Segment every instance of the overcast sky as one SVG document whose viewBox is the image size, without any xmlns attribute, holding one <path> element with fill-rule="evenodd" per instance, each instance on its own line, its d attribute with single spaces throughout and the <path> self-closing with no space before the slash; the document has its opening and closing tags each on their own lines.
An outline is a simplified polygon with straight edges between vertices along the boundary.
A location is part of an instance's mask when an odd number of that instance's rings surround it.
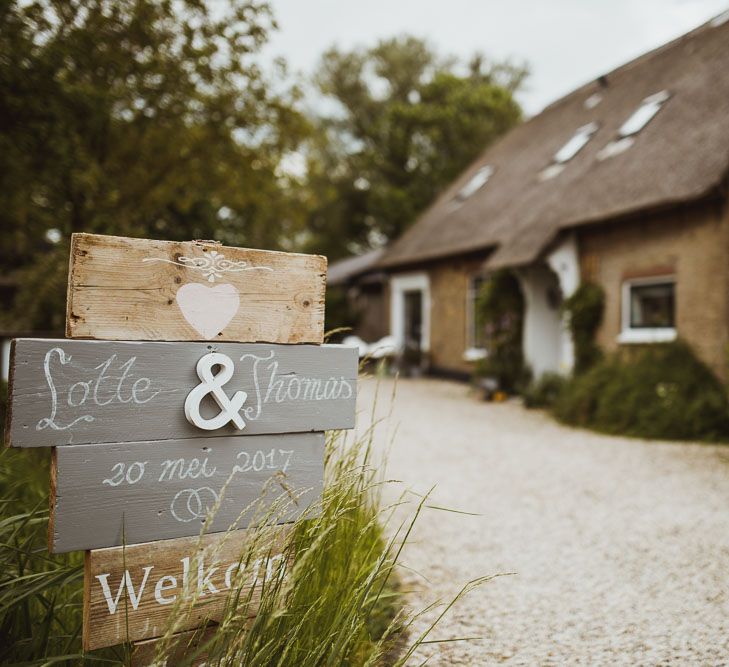
<svg viewBox="0 0 729 667">
<path fill-rule="evenodd" d="M 495 59 L 511 58 L 528 61 L 532 74 L 519 98 L 529 116 L 583 83 L 693 28 L 729 8 L 728 0 L 270 0 L 280 28 L 267 48 L 267 55 L 285 57 L 294 71 L 310 74 L 324 50 L 334 44 L 345 49 L 372 44 L 379 39 L 405 33 L 428 39 L 442 55 L 452 54 L 465 59 L 478 50 Z"/>
</svg>

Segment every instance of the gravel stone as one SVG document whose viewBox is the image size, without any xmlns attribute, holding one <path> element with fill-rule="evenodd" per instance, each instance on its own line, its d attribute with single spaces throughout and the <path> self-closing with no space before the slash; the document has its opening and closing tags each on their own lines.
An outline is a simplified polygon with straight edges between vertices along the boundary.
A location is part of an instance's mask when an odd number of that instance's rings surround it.
<svg viewBox="0 0 729 667">
<path fill-rule="evenodd" d="M 480 402 L 464 384 L 430 379 L 399 380 L 392 409 L 389 402 L 394 380 L 361 381 L 359 430 L 393 410 L 374 430 L 377 449 L 388 452 L 387 478 L 402 481 L 388 486 L 387 499 L 394 499 L 406 488 L 421 494 L 435 486 L 428 504 L 473 513 L 479 516 L 425 509 L 404 552 L 403 562 L 419 574 L 403 568 L 400 572 L 413 609 L 420 610 L 435 600 L 450 600 L 465 582 L 484 575 L 507 573 L 476 589 L 454 606 L 430 639 L 480 637 L 476 640 L 426 645 L 416 653 L 413 665 L 429 658 L 428 665 L 729 665 L 729 447 L 688 443 L 669 443 L 606 436 L 560 426 L 542 411 L 527 411 L 516 401 L 499 404 Z M 425 614 L 413 627 L 413 637 L 423 631 L 438 613 Z"/>
</svg>

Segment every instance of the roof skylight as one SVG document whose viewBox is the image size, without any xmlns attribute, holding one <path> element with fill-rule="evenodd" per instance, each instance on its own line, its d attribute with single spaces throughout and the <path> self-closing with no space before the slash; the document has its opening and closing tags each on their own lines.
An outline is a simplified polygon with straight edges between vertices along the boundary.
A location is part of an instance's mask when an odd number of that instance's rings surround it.
<svg viewBox="0 0 729 667">
<path fill-rule="evenodd" d="M 669 99 L 670 95 L 667 91 L 663 90 L 644 99 L 641 105 L 623 124 L 619 129 L 616 137 L 598 152 L 597 159 L 601 161 L 627 151 L 635 142 L 635 135 L 645 127 L 658 112 L 664 103 Z"/>
<path fill-rule="evenodd" d="M 477 192 L 489 179 L 494 172 L 494 168 L 488 164 L 478 169 L 468 182 L 461 189 L 456 196 L 456 200 L 463 201 L 467 199 Z"/>
<path fill-rule="evenodd" d="M 603 96 L 599 93 L 594 93 L 588 97 L 584 102 L 584 109 L 590 110 L 596 107 L 603 100 Z"/>
<path fill-rule="evenodd" d="M 579 128 L 575 133 L 555 154 L 553 159 L 554 163 L 563 164 L 572 159 L 588 142 L 592 136 L 598 129 L 597 123 L 593 122 Z"/>
<path fill-rule="evenodd" d="M 554 155 L 551 163 L 539 173 L 539 180 L 543 181 L 551 179 L 557 176 L 564 170 L 566 163 L 570 161 L 589 141 L 599 127 L 598 123 L 592 122 L 578 128 L 572 136 Z"/>
<path fill-rule="evenodd" d="M 621 138 L 628 137 L 637 133 L 645 127 L 659 111 L 664 103 L 670 96 L 668 92 L 664 90 L 648 97 L 644 99 L 641 105 L 623 124 L 620 128 L 618 133 Z"/>
</svg>

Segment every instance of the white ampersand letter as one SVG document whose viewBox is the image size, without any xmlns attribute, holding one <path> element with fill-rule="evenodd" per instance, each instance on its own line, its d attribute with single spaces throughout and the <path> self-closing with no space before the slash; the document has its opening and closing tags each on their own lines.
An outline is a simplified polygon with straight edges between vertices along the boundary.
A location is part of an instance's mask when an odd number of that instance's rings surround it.
<svg viewBox="0 0 729 667">
<path fill-rule="evenodd" d="M 239 413 L 247 397 L 247 393 L 243 391 L 237 391 L 230 399 L 222 388 L 232 377 L 234 370 L 234 361 L 226 355 L 221 353 L 209 353 L 199 359 L 196 366 L 196 370 L 201 382 L 187 396 L 184 406 L 185 416 L 190 423 L 204 430 L 215 430 L 232 421 L 238 430 L 242 430 L 247 424 Z M 221 410 L 218 415 L 210 419 L 203 417 L 200 413 L 200 403 L 207 394 L 211 394 Z M 220 369 L 214 376 L 211 369 L 219 365 Z"/>
</svg>

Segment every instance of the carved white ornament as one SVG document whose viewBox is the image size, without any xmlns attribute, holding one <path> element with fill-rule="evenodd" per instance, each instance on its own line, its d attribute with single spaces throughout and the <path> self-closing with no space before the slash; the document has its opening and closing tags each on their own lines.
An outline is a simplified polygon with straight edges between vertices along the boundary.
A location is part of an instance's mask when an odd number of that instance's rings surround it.
<svg viewBox="0 0 729 667">
<path fill-rule="evenodd" d="M 217 430 L 232 421 L 238 430 L 245 428 L 246 424 L 239 412 L 247 398 L 247 393 L 243 391 L 237 391 L 231 398 L 221 389 L 232 377 L 235 365 L 233 360 L 227 355 L 220 353 L 208 353 L 199 359 L 196 366 L 196 370 L 201 382 L 188 395 L 185 401 L 184 408 L 185 416 L 190 423 L 204 430 Z M 200 403 L 207 394 L 211 395 L 222 411 L 218 415 L 210 419 L 203 417 L 200 413 Z M 221 368 L 214 376 L 212 369 L 216 365 Z"/>
<path fill-rule="evenodd" d="M 213 250 L 200 257 L 193 257 L 181 256 L 175 260 L 163 258 L 145 258 L 142 262 L 163 262 L 178 265 L 198 271 L 210 282 L 215 282 L 216 279 L 222 278 L 224 273 L 257 270 L 273 271 L 272 267 L 260 266 L 249 266 L 247 261 L 236 261 L 225 259 L 225 256 L 217 251 Z"/>
</svg>

